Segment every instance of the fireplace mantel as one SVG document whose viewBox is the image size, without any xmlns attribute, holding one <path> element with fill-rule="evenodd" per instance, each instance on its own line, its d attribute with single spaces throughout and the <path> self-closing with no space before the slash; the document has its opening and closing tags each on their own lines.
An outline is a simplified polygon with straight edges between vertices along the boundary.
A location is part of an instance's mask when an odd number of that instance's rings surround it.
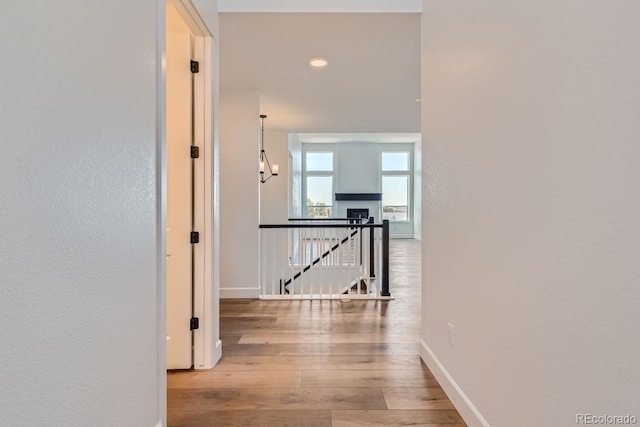
<svg viewBox="0 0 640 427">
<path fill-rule="evenodd" d="M 382 201 L 382 193 L 335 193 L 335 200 L 338 201 Z"/>
</svg>

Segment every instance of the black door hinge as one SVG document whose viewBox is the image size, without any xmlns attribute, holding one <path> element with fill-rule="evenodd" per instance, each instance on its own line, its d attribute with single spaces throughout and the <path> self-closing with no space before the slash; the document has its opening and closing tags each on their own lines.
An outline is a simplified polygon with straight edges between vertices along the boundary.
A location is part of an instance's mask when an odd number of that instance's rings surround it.
<svg viewBox="0 0 640 427">
<path fill-rule="evenodd" d="M 190 320 L 190 330 L 195 330 L 199 329 L 199 318 L 195 317 L 192 317 Z"/>
<path fill-rule="evenodd" d="M 191 146 L 190 151 L 190 155 L 192 159 L 196 159 L 199 158 L 200 155 L 198 146 Z"/>
<path fill-rule="evenodd" d="M 190 65 L 190 69 L 192 73 L 198 73 L 199 71 L 199 62 L 197 61 L 191 60 Z"/>
<path fill-rule="evenodd" d="M 199 232 L 195 231 L 192 231 L 190 235 L 190 243 L 193 244 L 199 243 Z"/>
</svg>

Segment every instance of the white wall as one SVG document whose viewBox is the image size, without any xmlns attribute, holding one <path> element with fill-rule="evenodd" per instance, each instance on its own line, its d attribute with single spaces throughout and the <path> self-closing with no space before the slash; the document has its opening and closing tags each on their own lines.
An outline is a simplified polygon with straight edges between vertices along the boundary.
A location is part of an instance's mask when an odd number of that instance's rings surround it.
<svg viewBox="0 0 640 427">
<path fill-rule="evenodd" d="M 381 193 L 380 182 L 380 152 L 377 144 L 363 143 L 340 143 L 330 145 L 334 151 L 336 168 L 334 180 L 334 193 Z M 369 209 L 369 217 L 373 216 L 378 224 L 381 220 L 381 201 L 355 201 L 351 200 L 337 201 L 334 196 L 333 206 L 333 217 L 347 218 L 347 208 Z M 324 144 L 304 144 L 321 150 Z"/>
<path fill-rule="evenodd" d="M 361 143 L 349 143 L 331 144 L 330 146 L 334 149 L 336 166 L 335 181 L 335 192 L 340 193 L 375 193 L 380 192 L 380 156 L 378 144 Z M 323 146 L 328 144 L 305 145 L 321 150 Z M 380 220 L 379 215 L 376 213 L 376 221 Z"/>
<path fill-rule="evenodd" d="M 0 425 L 7 426 L 116 426 L 154 426 L 162 420 L 164 409 L 164 327 L 164 226 L 159 192 L 162 175 L 159 168 L 164 129 L 158 114 L 164 111 L 163 91 L 157 65 L 165 28 L 158 23 L 165 4 L 153 2 L 63 0 L 55 3 L 5 2 L 0 18 L 2 56 L 7 65 L 0 68 L 0 256 L 0 380 L 3 392 L 0 401 Z"/>
<path fill-rule="evenodd" d="M 219 77 L 220 71 L 219 48 L 219 25 L 218 0 L 191 0 L 213 37 L 204 47 L 211 51 L 212 69 L 205 81 L 205 87 L 213 93 L 211 109 L 205 109 L 203 118 L 210 117 L 213 123 L 210 133 L 205 132 L 204 139 L 211 142 L 210 155 L 205 151 L 205 159 L 211 163 L 211 169 L 205 176 L 205 180 L 212 182 L 212 192 L 205 197 L 206 206 L 205 211 L 206 215 L 205 224 L 210 223 L 210 231 L 205 233 L 205 238 L 210 235 L 210 255 L 205 258 L 205 269 L 204 316 L 202 322 L 205 326 L 202 330 L 205 334 L 203 342 L 204 352 L 204 359 L 203 368 L 211 368 L 218 362 L 222 355 L 222 344 L 219 331 L 220 327 L 220 241 L 220 141 L 219 133 L 220 123 L 220 99 Z M 194 353 L 198 353 L 198 343 L 196 339 Z M 205 333 L 207 324 L 210 328 L 211 334 Z"/>
<path fill-rule="evenodd" d="M 420 141 L 414 144 L 414 165 L 413 186 L 414 184 L 413 193 L 413 233 L 414 239 L 421 240 L 422 232 L 422 143 Z"/>
<path fill-rule="evenodd" d="M 422 30 L 423 163 L 425 174 L 423 190 L 423 355 L 472 426 L 481 425 L 480 415 L 492 426 L 575 426 L 577 413 L 640 416 L 639 330 L 640 282 L 640 199 L 638 195 L 640 144 L 640 50 L 636 47 L 640 36 L 640 2 L 625 0 L 613 3 L 591 0 L 557 2 L 465 1 L 423 1 Z M 455 348 L 448 344 L 447 321 L 455 326 Z"/>
<path fill-rule="evenodd" d="M 302 190 L 302 146 L 297 134 L 289 134 L 288 142 L 289 152 L 291 159 L 290 181 L 289 200 L 289 217 L 294 218 L 301 218 L 303 215 Z"/>
<path fill-rule="evenodd" d="M 260 223 L 265 224 L 274 224 L 287 223 L 288 216 L 288 193 L 289 185 L 288 150 L 288 132 L 280 130 L 268 130 L 268 116 L 265 120 L 265 131 L 264 135 L 265 143 L 265 148 L 269 161 L 273 164 L 279 164 L 279 175 L 273 177 L 263 184 L 259 186 L 260 192 Z"/>
<path fill-rule="evenodd" d="M 220 241 L 221 253 L 220 298 L 254 298 L 259 296 L 259 184 L 258 164 L 260 123 L 259 114 L 259 94 L 254 91 L 244 91 L 222 90 L 220 96 Z"/>
</svg>

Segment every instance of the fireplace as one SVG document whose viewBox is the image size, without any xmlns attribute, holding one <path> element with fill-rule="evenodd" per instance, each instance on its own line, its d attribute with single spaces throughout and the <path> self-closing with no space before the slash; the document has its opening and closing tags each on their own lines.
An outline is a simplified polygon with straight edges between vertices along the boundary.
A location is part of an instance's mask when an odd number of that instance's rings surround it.
<svg viewBox="0 0 640 427">
<path fill-rule="evenodd" d="M 363 218 L 366 222 L 370 217 L 374 217 L 374 222 L 381 217 L 381 207 L 382 193 L 335 193 L 335 216 L 338 218 Z"/>
<path fill-rule="evenodd" d="M 369 216 L 369 209 L 367 208 L 347 208 L 346 210 L 347 214 L 347 218 L 361 218 L 365 220 L 368 220 Z"/>
</svg>

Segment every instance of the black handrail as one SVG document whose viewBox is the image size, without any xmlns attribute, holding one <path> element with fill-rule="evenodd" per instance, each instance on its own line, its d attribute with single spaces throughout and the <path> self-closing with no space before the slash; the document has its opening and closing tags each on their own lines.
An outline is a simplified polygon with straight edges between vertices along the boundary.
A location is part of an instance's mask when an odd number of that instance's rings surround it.
<svg viewBox="0 0 640 427">
<path fill-rule="evenodd" d="M 288 218 L 288 221 L 358 221 L 363 222 L 361 221 L 366 219 L 367 218 L 357 217 L 353 217 L 351 218 Z"/>
<path fill-rule="evenodd" d="M 285 228 L 283 229 L 290 228 L 352 228 L 356 227 L 361 228 L 383 228 L 383 224 L 356 223 L 352 224 L 260 224 L 259 227 L 260 229 Z M 389 220 L 384 220 L 383 222 Z"/>
<path fill-rule="evenodd" d="M 373 229 L 378 228 L 382 228 L 382 279 L 380 295 L 387 297 L 391 296 L 389 289 L 389 220 L 383 220 L 382 224 L 374 224 L 372 216 L 367 223 L 335 224 L 260 224 L 259 229 L 291 229 L 314 228 L 346 228 L 350 229 L 357 228 L 356 230 L 326 251 L 312 262 L 303 268 L 303 270 L 296 273 L 293 278 L 287 280 L 281 279 L 281 290 L 285 291 L 288 285 L 321 261 L 360 231 L 365 228 L 370 228 L 371 237 L 373 237 Z M 374 238 L 370 238 L 370 274 L 373 274 L 374 268 L 373 243 Z M 351 220 L 358 218 L 348 218 Z"/>
</svg>

